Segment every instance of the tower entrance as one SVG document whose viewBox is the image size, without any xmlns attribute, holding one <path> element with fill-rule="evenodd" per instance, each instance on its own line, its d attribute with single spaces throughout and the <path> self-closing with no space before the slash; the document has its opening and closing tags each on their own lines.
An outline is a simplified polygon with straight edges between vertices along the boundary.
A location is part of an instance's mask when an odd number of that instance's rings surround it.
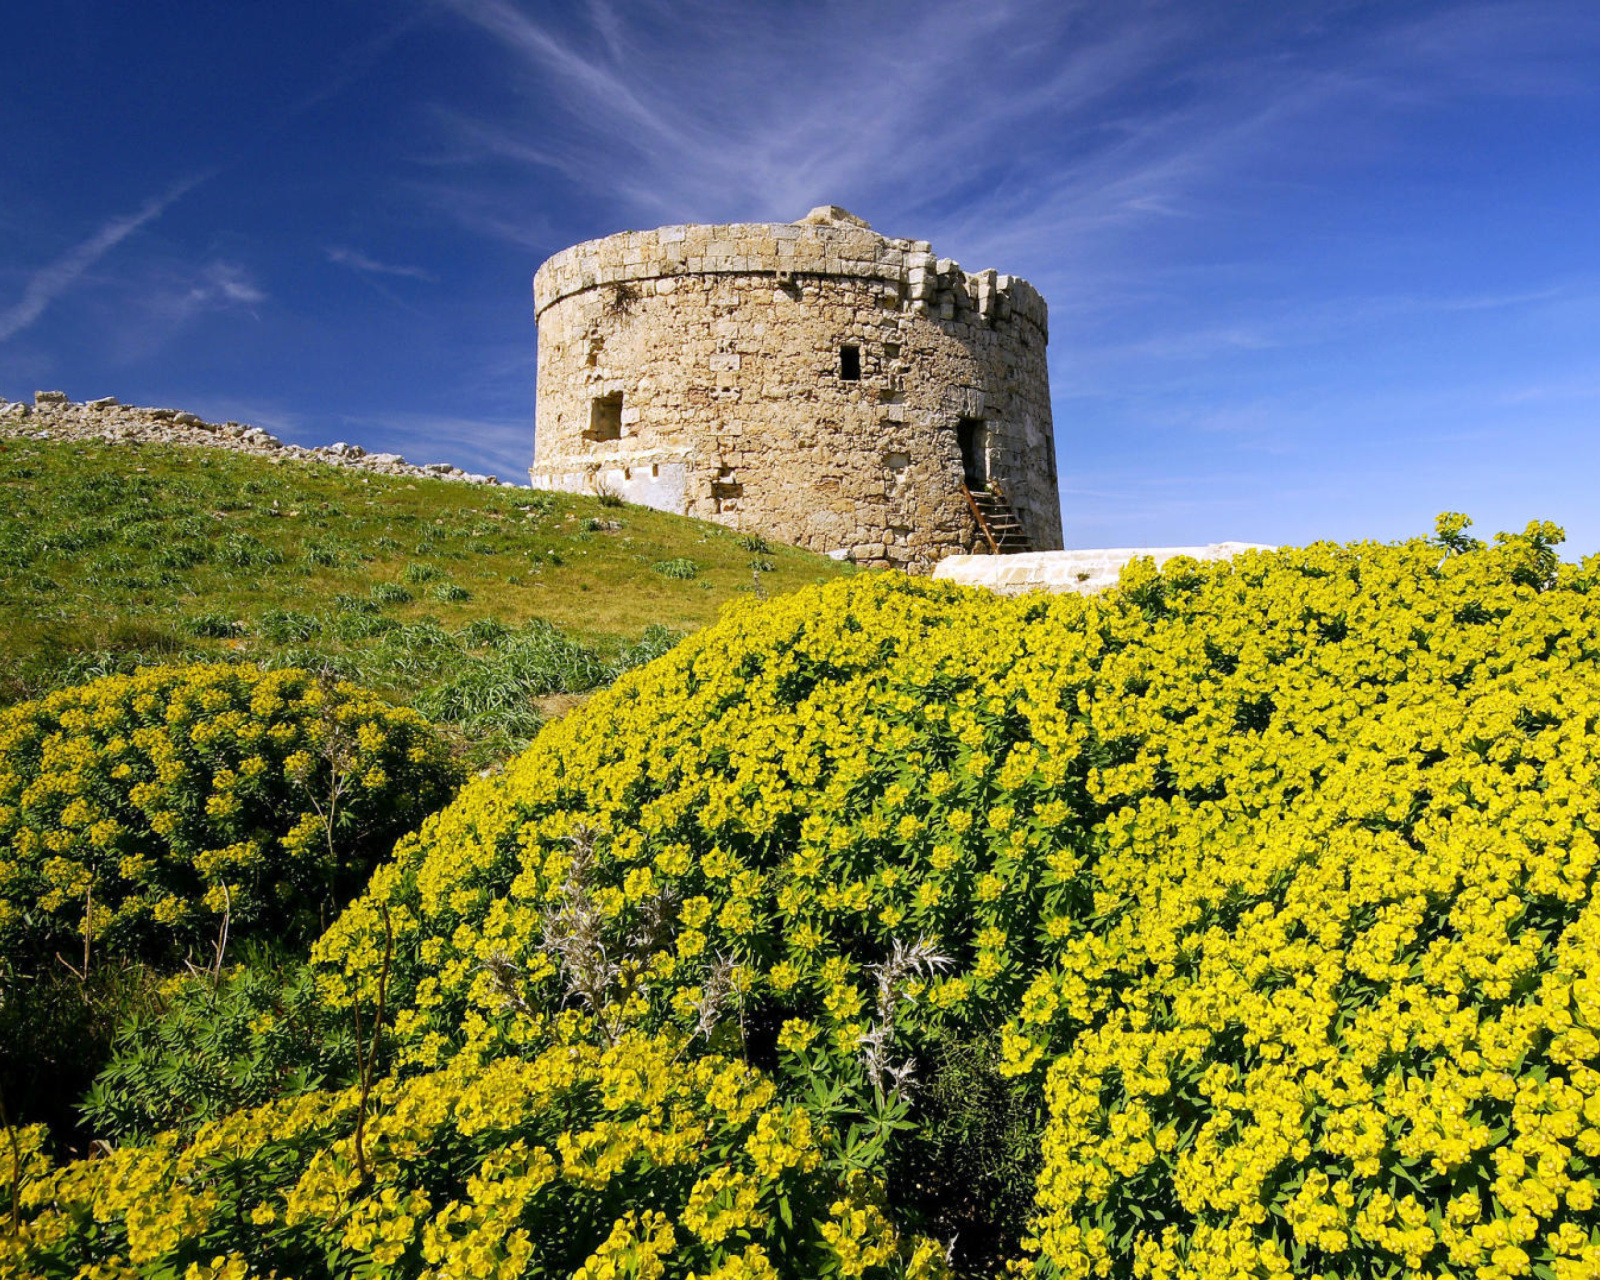
<svg viewBox="0 0 1600 1280">
<path fill-rule="evenodd" d="M 969 490 L 978 491 L 986 489 L 989 481 L 987 452 L 988 434 L 985 422 L 981 419 L 963 417 L 958 420 L 957 431 L 962 460 L 964 481 Z"/>
</svg>

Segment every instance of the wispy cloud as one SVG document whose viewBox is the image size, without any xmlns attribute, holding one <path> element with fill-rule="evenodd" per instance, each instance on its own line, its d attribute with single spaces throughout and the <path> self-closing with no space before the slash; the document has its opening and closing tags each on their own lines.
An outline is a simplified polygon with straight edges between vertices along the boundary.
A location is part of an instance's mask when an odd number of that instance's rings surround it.
<svg viewBox="0 0 1600 1280">
<path fill-rule="evenodd" d="M 597 233 L 655 221 L 794 218 L 816 202 L 842 202 L 889 233 L 927 236 L 974 267 L 994 265 L 1023 273 L 1079 304 L 1087 301 L 1084 271 L 1143 270 L 1148 257 L 1126 247 L 1127 236 L 1183 220 L 1209 223 L 1241 201 L 1232 183 L 1259 181 L 1259 166 L 1306 149 L 1358 162 L 1376 144 L 1374 118 L 1479 92 L 1548 92 L 1571 81 L 1550 69 L 1567 4 L 1460 4 L 1417 17 L 1342 25 L 1339 6 L 1318 15 L 1148 1 L 1118 8 L 1037 0 L 826 2 L 796 10 L 699 0 L 671 6 L 600 3 L 563 8 L 500 0 L 441 0 L 441 6 L 493 38 L 510 57 L 527 109 L 489 115 L 437 109 L 452 161 L 481 164 L 483 181 L 455 180 L 440 204 L 478 231 L 526 245 L 515 211 L 527 205 L 527 189 L 505 181 L 504 173 L 558 174 L 599 203 Z"/>
<path fill-rule="evenodd" d="M 142 365 L 152 360 L 203 317 L 246 316 L 259 323 L 270 295 L 246 266 L 230 258 L 210 257 L 194 263 L 164 258 L 142 263 L 138 269 L 117 274 L 93 305 L 113 365 Z"/>
<path fill-rule="evenodd" d="M 423 21 L 425 12 L 420 8 L 348 49 L 338 61 L 331 72 L 311 91 L 295 100 L 289 107 L 276 127 L 281 126 L 312 111 L 326 101 L 342 93 L 373 70 L 399 41 Z"/>
<path fill-rule="evenodd" d="M 1086 19 L 1081 5 L 933 3 L 876 5 L 869 11 L 839 3 L 797 14 L 708 2 L 685 4 L 669 14 L 646 8 L 592 7 L 587 27 L 558 26 L 549 14 L 501 0 L 445 0 L 448 8 L 490 35 L 511 54 L 541 114 L 487 123 L 450 113 L 462 157 L 552 167 L 626 209 L 671 218 L 796 217 L 812 204 L 836 199 L 867 207 L 905 206 L 908 193 L 962 190 L 1008 159 L 994 144 L 1004 126 L 1072 113 L 1151 67 L 1181 25 L 1160 12 L 1109 31 Z M 552 103 L 564 112 L 563 129 L 550 129 L 547 112 Z"/>
<path fill-rule="evenodd" d="M 219 260 L 208 263 L 202 271 L 202 280 L 191 289 L 187 299 L 198 307 L 205 306 L 240 304 L 250 306 L 264 302 L 267 296 L 253 281 L 243 267 L 233 263 Z"/>
<path fill-rule="evenodd" d="M 526 484 L 533 451 L 533 425 L 529 417 L 463 417 L 445 414 L 403 412 L 380 415 L 347 415 L 339 419 L 340 428 L 372 450 L 382 449 L 400 452 L 411 462 L 422 464 L 445 460 L 472 472 L 493 474 L 508 482 Z"/>
<path fill-rule="evenodd" d="M 1397 325 L 1413 325 L 1436 317 L 1512 311 L 1538 311 L 1554 303 L 1594 296 L 1592 283 L 1574 281 L 1505 292 L 1372 294 L 1333 295 L 1314 299 L 1296 298 L 1216 304 L 1214 313 L 1195 326 L 1146 327 L 1135 337 L 1119 341 L 1078 340 L 1071 355 L 1076 372 L 1109 366 L 1184 369 L 1197 363 L 1319 345 Z"/>
<path fill-rule="evenodd" d="M 136 213 L 110 219 L 94 234 L 51 263 L 33 272 L 18 303 L 0 313 L 0 342 L 8 340 L 31 326 L 60 294 L 70 288 L 103 258 L 131 235 L 158 218 L 174 203 L 203 180 L 203 176 L 181 181 L 162 195 L 151 198 Z"/>
<path fill-rule="evenodd" d="M 267 301 L 268 296 L 245 267 L 238 263 L 223 259 L 212 259 L 193 267 L 173 267 L 159 274 L 145 285 L 144 296 L 148 313 L 172 328 L 203 312 L 240 308 L 252 309 Z"/>
<path fill-rule="evenodd" d="M 335 245 L 324 250 L 329 261 L 366 274 L 416 279 L 428 282 L 436 282 L 438 278 L 435 274 L 420 267 L 386 263 L 373 258 L 361 251 Z"/>
</svg>

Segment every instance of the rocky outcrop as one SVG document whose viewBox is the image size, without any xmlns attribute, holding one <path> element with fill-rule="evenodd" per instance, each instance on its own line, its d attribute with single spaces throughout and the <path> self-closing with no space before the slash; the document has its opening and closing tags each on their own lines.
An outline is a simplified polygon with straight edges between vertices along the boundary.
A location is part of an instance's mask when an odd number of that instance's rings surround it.
<svg viewBox="0 0 1600 1280">
<path fill-rule="evenodd" d="M 318 463 L 389 475 L 450 480 L 479 485 L 504 485 L 496 476 L 466 472 L 446 462 L 411 466 L 397 453 L 369 453 L 360 446 L 342 442 L 311 448 L 286 444 L 262 428 L 236 422 L 210 423 L 191 413 L 171 409 L 128 406 L 111 396 L 76 404 L 61 391 L 37 391 L 32 403 L 12 402 L 0 397 L 0 437 L 69 440 L 96 440 L 114 443 L 148 443 L 219 448 L 282 460 Z"/>
</svg>

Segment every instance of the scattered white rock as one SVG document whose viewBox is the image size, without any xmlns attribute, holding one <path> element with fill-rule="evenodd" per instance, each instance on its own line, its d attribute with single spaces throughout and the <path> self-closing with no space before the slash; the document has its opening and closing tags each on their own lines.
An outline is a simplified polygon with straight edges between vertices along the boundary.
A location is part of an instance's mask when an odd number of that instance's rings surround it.
<svg viewBox="0 0 1600 1280">
<path fill-rule="evenodd" d="M 465 472 L 454 464 L 436 463 L 426 467 L 408 466 L 399 453 L 368 454 L 361 446 L 342 442 L 317 448 L 288 445 L 264 429 L 231 421 L 216 425 L 193 414 L 166 408 L 142 408 L 122 404 L 116 397 L 105 397 L 79 405 L 69 400 L 63 391 L 37 391 L 32 404 L 13 403 L 0 396 L 0 435 L 38 439 L 99 440 L 111 443 L 149 443 L 212 447 L 267 457 L 274 463 L 310 461 L 375 473 L 487 485 L 501 484 L 497 476 Z M 22 420 L 32 418 L 27 430 L 22 430 Z"/>
</svg>

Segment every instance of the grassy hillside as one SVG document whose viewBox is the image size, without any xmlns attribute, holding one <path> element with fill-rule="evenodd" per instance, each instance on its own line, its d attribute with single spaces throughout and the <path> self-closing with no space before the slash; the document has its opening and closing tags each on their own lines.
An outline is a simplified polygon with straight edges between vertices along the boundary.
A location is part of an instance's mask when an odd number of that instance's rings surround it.
<svg viewBox="0 0 1600 1280">
<path fill-rule="evenodd" d="M 586 497 L 359 474 L 218 450 L 13 439 L 0 441 L 0 706 L 89 675 L 181 655 L 327 667 L 431 710 L 475 738 L 504 732 L 520 738 L 536 723 L 534 699 L 592 688 L 714 618 L 721 604 L 742 592 L 776 594 L 850 571 L 828 559 L 699 522 Z"/>
</svg>

